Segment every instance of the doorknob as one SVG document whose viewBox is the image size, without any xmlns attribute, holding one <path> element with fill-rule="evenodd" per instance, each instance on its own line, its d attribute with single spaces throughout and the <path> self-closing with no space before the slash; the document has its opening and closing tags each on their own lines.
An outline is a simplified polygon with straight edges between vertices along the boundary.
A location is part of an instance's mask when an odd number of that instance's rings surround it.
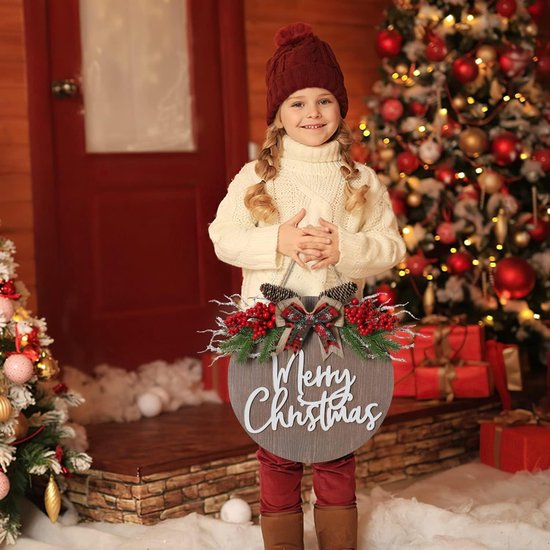
<svg viewBox="0 0 550 550">
<path fill-rule="evenodd" d="M 74 79 L 64 79 L 62 80 L 54 80 L 51 85 L 51 90 L 54 97 L 63 99 L 64 98 L 75 97 L 78 92 L 78 85 Z"/>
</svg>

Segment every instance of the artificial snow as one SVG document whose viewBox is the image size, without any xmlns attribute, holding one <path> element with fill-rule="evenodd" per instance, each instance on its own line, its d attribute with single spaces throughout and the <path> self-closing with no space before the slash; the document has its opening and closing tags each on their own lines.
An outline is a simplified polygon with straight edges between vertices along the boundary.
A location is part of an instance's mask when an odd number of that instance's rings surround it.
<svg viewBox="0 0 550 550">
<path fill-rule="evenodd" d="M 550 470 L 532 474 L 524 472 L 512 475 L 477 463 L 472 463 L 423 479 L 393 494 L 380 487 L 360 493 L 358 497 L 359 521 L 359 550 L 541 550 L 550 549 Z M 229 523 L 192 513 L 184 518 L 166 520 L 152 527 L 126 524 L 88 523 L 71 525 L 53 524 L 34 506 L 25 504 L 22 536 L 13 548 L 17 550 L 48 550 L 59 549 L 82 550 L 235 550 L 263 550 L 260 529 L 257 525 Z M 305 550 L 316 550 L 311 504 L 305 504 Z"/>
<path fill-rule="evenodd" d="M 220 398 L 214 390 L 203 390 L 202 379 L 202 366 L 199 360 L 187 357 L 171 363 L 160 360 L 142 365 L 135 371 L 131 371 L 105 364 L 97 366 L 91 375 L 69 366 L 62 367 L 63 381 L 68 387 L 82 395 L 86 401 L 81 405 L 70 409 L 70 419 L 82 425 L 114 421 L 119 422 L 137 421 L 144 416 L 153 416 L 162 412 L 174 411 L 185 405 L 197 405 L 207 402 L 221 402 Z M 152 411 L 156 404 L 151 404 L 151 399 L 159 400 L 153 415 Z"/>
</svg>

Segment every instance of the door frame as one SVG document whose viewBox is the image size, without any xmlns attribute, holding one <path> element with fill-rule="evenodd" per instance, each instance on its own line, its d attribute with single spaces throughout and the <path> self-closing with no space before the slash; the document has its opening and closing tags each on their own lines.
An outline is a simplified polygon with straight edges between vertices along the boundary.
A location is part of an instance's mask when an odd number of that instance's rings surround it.
<svg viewBox="0 0 550 550">
<path fill-rule="evenodd" d="M 53 117 L 50 91 L 51 75 L 47 8 L 48 0 L 23 0 L 25 41 L 27 68 L 27 91 L 33 207 L 37 301 L 39 314 L 46 317 L 50 335 L 61 334 L 62 324 L 62 298 L 64 290 L 60 284 L 62 254 L 56 221 L 56 175 L 54 162 Z M 228 183 L 248 159 L 248 105 L 244 17 L 244 0 L 216 0 L 218 15 L 219 52 L 221 69 L 225 155 L 219 160 L 225 164 L 225 181 L 220 181 L 220 196 L 224 193 Z M 240 286 L 240 273 L 234 269 L 230 289 Z"/>
</svg>

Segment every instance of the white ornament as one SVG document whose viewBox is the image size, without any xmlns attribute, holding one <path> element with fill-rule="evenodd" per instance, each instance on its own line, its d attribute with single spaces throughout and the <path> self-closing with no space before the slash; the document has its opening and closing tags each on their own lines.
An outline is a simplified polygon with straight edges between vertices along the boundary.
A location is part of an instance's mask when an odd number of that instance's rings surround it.
<svg viewBox="0 0 550 550">
<path fill-rule="evenodd" d="M 162 405 L 162 410 L 168 410 L 168 408 L 170 401 L 170 395 L 164 388 L 157 386 L 154 387 L 150 388 L 148 392 L 149 393 L 156 395 L 160 398 Z"/>
<path fill-rule="evenodd" d="M 422 143 L 419 147 L 418 152 L 420 159 L 424 162 L 428 164 L 433 164 L 440 158 L 442 150 L 440 145 L 434 141 L 429 139 Z"/>
<path fill-rule="evenodd" d="M 220 516 L 223 521 L 231 523 L 242 524 L 250 522 L 252 517 L 252 513 L 249 504 L 245 501 L 239 498 L 231 498 L 223 504 L 220 512 Z"/>
<path fill-rule="evenodd" d="M 15 309 L 12 300 L 4 297 L 0 297 L 0 321 L 2 318 L 6 322 L 10 321 L 13 316 Z"/>
<path fill-rule="evenodd" d="M 8 356 L 4 363 L 4 374 L 8 379 L 17 384 L 23 384 L 29 380 L 33 376 L 34 372 L 33 364 L 29 358 L 22 354 L 15 354 Z"/>
<path fill-rule="evenodd" d="M 162 410 L 162 401 L 160 397 L 154 393 L 147 392 L 140 395 L 137 399 L 137 404 L 138 408 L 143 416 L 148 417 L 153 417 L 159 415 Z"/>
<path fill-rule="evenodd" d="M 0 471 L 0 500 L 3 500 L 8 494 L 10 490 L 10 484 L 9 479 L 5 473 Z"/>
</svg>

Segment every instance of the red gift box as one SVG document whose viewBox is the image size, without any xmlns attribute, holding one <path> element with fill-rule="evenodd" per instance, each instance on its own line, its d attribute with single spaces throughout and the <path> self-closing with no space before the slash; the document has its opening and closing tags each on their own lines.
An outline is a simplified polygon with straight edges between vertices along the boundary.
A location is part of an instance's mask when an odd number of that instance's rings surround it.
<svg viewBox="0 0 550 550">
<path fill-rule="evenodd" d="M 523 470 L 533 471 L 542 470 L 550 468 L 550 428 L 532 424 L 517 426 L 505 426 L 499 425 L 494 422 L 483 422 L 481 426 L 480 441 L 480 459 L 482 463 L 498 468 L 504 471 L 512 473 Z"/>
<path fill-rule="evenodd" d="M 216 355 L 212 353 L 206 353 L 202 355 L 202 379 L 205 390 L 215 390 L 221 399 L 225 402 L 229 403 L 228 376 L 228 372 L 230 357 L 228 356 L 223 356 L 214 361 Z"/>
<path fill-rule="evenodd" d="M 415 366 L 421 366 L 426 360 L 430 361 L 442 357 L 452 360 L 481 361 L 485 359 L 484 332 L 483 327 L 479 325 L 470 325 L 443 324 L 439 325 L 423 325 L 416 330 L 417 334 L 414 340 L 413 355 Z"/>
<path fill-rule="evenodd" d="M 452 366 L 445 367 L 441 366 L 419 367 L 414 369 L 417 399 L 433 399 L 446 398 L 450 401 L 453 397 L 464 398 L 479 398 L 491 396 L 493 389 L 492 373 L 488 364 L 483 362 L 475 363 L 473 362 L 467 365 Z"/>
<path fill-rule="evenodd" d="M 511 409 L 511 398 L 509 390 L 520 391 L 522 387 L 521 370 L 519 362 L 519 355 L 518 346 L 511 344 L 504 344 L 491 339 L 486 342 L 487 357 L 492 369 L 496 389 L 501 399 L 504 411 Z"/>
<path fill-rule="evenodd" d="M 412 348 L 403 347 L 398 350 L 391 352 L 394 376 L 394 385 L 393 396 L 408 397 L 416 395 L 416 389 L 414 375 L 414 365 L 412 352 Z M 413 339 L 411 335 L 404 333 L 400 333 L 398 338 L 397 336 L 390 337 L 401 345 L 406 346 L 412 343 Z"/>
</svg>

